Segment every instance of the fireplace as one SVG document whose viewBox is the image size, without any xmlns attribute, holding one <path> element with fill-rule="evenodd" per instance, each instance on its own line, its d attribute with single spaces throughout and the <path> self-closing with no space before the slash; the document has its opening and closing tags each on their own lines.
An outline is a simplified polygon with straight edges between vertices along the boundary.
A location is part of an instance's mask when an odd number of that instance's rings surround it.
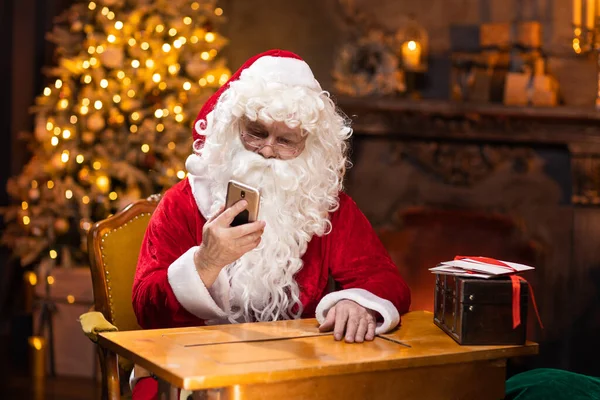
<svg viewBox="0 0 600 400">
<path fill-rule="evenodd" d="M 585 320 L 586 314 L 599 315 L 597 273 L 600 260 L 594 221 L 600 220 L 600 187 L 596 187 L 598 168 L 585 170 L 582 165 L 599 165 L 600 141 L 599 115 L 560 108 L 551 111 L 529 108 L 517 109 L 494 105 L 470 105 L 428 101 L 339 99 L 338 104 L 353 119 L 355 132 L 351 155 L 353 167 L 348 171 L 346 189 L 369 219 L 412 290 L 412 310 L 433 310 L 434 277 L 427 269 L 456 255 L 483 255 L 534 265 L 536 270 L 523 275 L 532 284 L 544 326 L 543 330 L 535 323 L 535 313 L 529 313 L 528 338 L 540 343 L 541 352 L 534 365 L 573 369 L 591 373 L 600 373 L 596 364 L 582 365 L 579 361 L 586 355 L 572 353 L 578 337 L 589 337 L 589 329 L 599 329 L 598 325 Z"/>
</svg>

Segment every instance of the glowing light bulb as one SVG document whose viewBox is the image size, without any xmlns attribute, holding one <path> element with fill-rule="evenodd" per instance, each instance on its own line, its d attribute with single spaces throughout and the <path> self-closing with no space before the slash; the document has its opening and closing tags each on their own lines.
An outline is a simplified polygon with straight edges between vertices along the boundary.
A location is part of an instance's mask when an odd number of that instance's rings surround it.
<svg viewBox="0 0 600 400">
<path fill-rule="evenodd" d="M 130 89 L 127 93 L 128 97 L 133 98 L 135 95 L 135 91 L 132 89 Z"/>
<path fill-rule="evenodd" d="M 103 7 L 102 11 L 101 9 L 101 14 L 105 16 L 108 14 L 109 10 L 107 7 Z"/>
<path fill-rule="evenodd" d="M 107 14 L 107 18 L 110 20 L 113 20 L 115 17 L 115 13 L 111 11 Z"/>
<path fill-rule="evenodd" d="M 93 169 L 95 170 L 99 170 L 103 167 L 102 166 L 101 162 L 97 161 L 95 161 L 92 165 Z"/>
<path fill-rule="evenodd" d="M 185 25 L 191 25 L 192 21 L 192 18 L 188 17 L 184 17 L 183 21 Z"/>
<path fill-rule="evenodd" d="M 49 253 L 50 258 L 52 259 L 56 259 L 58 255 L 56 251 L 54 250 L 50 250 Z M 54 279 L 52 276 L 48 276 L 47 279 L 47 280 L 49 284 L 53 284 L 54 283 Z M 53 283 L 50 283 L 51 282 Z"/>
<path fill-rule="evenodd" d="M 160 123 L 158 125 L 157 123 L 156 130 L 159 132 L 163 132 L 165 128 L 164 124 Z"/>
<path fill-rule="evenodd" d="M 80 154 L 76 156 L 76 161 L 78 164 L 82 164 L 84 161 L 84 156 Z"/>
<path fill-rule="evenodd" d="M 212 57 L 215 57 L 217 55 L 217 51 L 216 49 L 212 49 L 209 51 L 209 55 Z"/>
<path fill-rule="evenodd" d="M 198 2 L 193 2 L 191 5 L 192 10 L 198 10 L 200 6 Z"/>
<path fill-rule="evenodd" d="M 181 113 L 182 111 L 182 107 L 179 105 L 178 105 L 174 107 L 173 110 L 176 114 Z"/>
<path fill-rule="evenodd" d="M 96 4 L 95 2 L 90 2 L 88 6 L 89 9 L 91 10 L 95 10 L 97 5 Z"/>
<path fill-rule="evenodd" d="M 48 131 L 52 131 L 54 127 L 53 123 L 49 121 L 46 124 L 46 128 Z"/>
<path fill-rule="evenodd" d="M 176 121 L 181 123 L 184 119 L 184 116 L 181 114 L 177 114 L 175 117 Z"/>
<path fill-rule="evenodd" d="M 138 130 L 138 126 L 136 125 L 131 125 L 130 128 L 130 132 L 132 133 L 136 133 Z"/>
<path fill-rule="evenodd" d="M 66 109 L 68 107 L 69 103 L 70 102 L 66 99 L 61 99 L 59 103 L 59 107 L 62 109 Z"/>
<path fill-rule="evenodd" d="M 137 68 L 141 65 L 140 64 L 139 60 L 132 60 L 131 64 L 133 68 Z"/>
<path fill-rule="evenodd" d="M 133 47 L 137 42 L 136 43 L 136 39 L 132 38 L 131 37 L 128 41 L 129 46 Z"/>
<path fill-rule="evenodd" d="M 156 32 L 160 33 L 164 31 L 164 26 L 160 24 L 158 25 L 157 25 L 155 29 L 156 31 Z"/>
<path fill-rule="evenodd" d="M 75 301 L 75 297 L 72 295 L 67 295 L 67 301 L 69 304 L 73 304 Z"/>
<path fill-rule="evenodd" d="M 38 182 L 35 180 L 34 179 L 31 183 L 31 188 L 36 189 L 34 188 L 38 188 Z"/>
<path fill-rule="evenodd" d="M 168 69 L 169 73 L 173 75 L 177 73 L 178 71 L 178 66 L 174 64 L 170 65 L 169 65 Z"/>
<path fill-rule="evenodd" d="M 110 187 L 110 180 L 107 176 L 103 175 L 100 175 L 96 180 L 96 185 L 100 190 L 101 192 L 105 193 L 109 191 Z"/>
<path fill-rule="evenodd" d="M 182 47 L 182 43 L 178 39 L 174 41 L 173 46 L 177 49 L 181 48 Z"/>
<path fill-rule="evenodd" d="M 159 83 L 161 79 L 161 77 L 159 73 L 155 73 L 152 78 L 152 79 L 155 83 Z"/>
<path fill-rule="evenodd" d="M 216 8 L 214 11 L 215 15 L 219 16 L 223 15 L 223 9 L 221 8 Z"/>
<path fill-rule="evenodd" d="M 63 129 L 62 135 L 64 139 L 69 139 L 71 136 L 71 131 L 69 129 L 65 129 L 64 131 Z"/>
<path fill-rule="evenodd" d="M 147 59 L 145 63 L 146 67 L 149 68 L 153 68 L 155 64 L 153 60 L 151 59 Z"/>
<path fill-rule="evenodd" d="M 141 44 L 141 48 L 144 50 L 148 50 L 150 46 L 148 42 L 144 42 Z"/>
<path fill-rule="evenodd" d="M 108 86 L 108 80 L 104 79 L 102 79 L 100 83 L 100 86 L 103 88 L 107 88 Z"/>
<path fill-rule="evenodd" d="M 60 79 L 57 79 L 55 83 L 55 87 L 58 89 L 60 89 L 62 87 L 63 83 Z"/>
<path fill-rule="evenodd" d="M 168 149 L 173 150 L 177 147 L 176 146 L 175 142 L 169 142 L 168 145 Z"/>
<path fill-rule="evenodd" d="M 51 89 L 48 87 L 46 87 L 43 92 L 44 95 L 46 96 L 50 96 L 51 92 Z"/>
<path fill-rule="evenodd" d="M 208 83 L 212 83 L 216 80 L 215 79 L 214 75 L 211 74 L 206 77 L 206 78 L 208 82 Z"/>
<path fill-rule="evenodd" d="M 183 85 L 183 89 L 187 91 L 189 91 L 191 88 L 191 83 L 189 82 L 185 82 Z"/>
<path fill-rule="evenodd" d="M 166 53 L 167 53 L 171 50 L 171 46 L 167 43 L 165 43 L 164 45 L 163 43 L 162 50 Z"/>
<path fill-rule="evenodd" d="M 78 120 L 78 117 L 75 115 L 71 115 L 70 119 L 70 123 L 72 124 L 76 124 Z"/>
<path fill-rule="evenodd" d="M 89 75 L 85 75 L 83 79 L 85 81 L 83 82 L 87 84 L 91 83 L 92 79 L 93 78 Z"/>
<path fill-rule="evenodd" d="M 119 71 L 117 72 L 117 76 L 119 79 L 123 79 L 125 76 L 125 72 L 123 71 Z"/>
<path fill-rule="evenodd" d="M 182 180 L 183 179 L 184 179 L 186 175 L 184 171 L 180 170 L 177 173 L 177 177 Z"/>
<path fill-rule="evenodd" d="M 96 48 L 94 46 L 90 46 L 88 49 L 88 53 L 91 55 L 92 55 L 96 52 Z"/>
<path fill-rule="evenodd" d="M 157 109 L 155 112 L 155 117 L 158 118 L 162 118 L 163 116 L 163 110 L 161 109 Z"/>
<path fill-rule="evenodd" d="M 23 216 L 23 224 L 25 225 L 29 225 L 31 220 L 30 221 L 30 217 L 26 216 Z"/>
<path fill-rule="evenodd" d="M 183 36 L 182 36 L 178 38 L 179 42 L 181 42 L 182 45 L 186 43 L 187 41 L 187 39 Z"/>
<path fill-rule="evenodd" d="M 94 108 L 98 110 L 102 109 L 103 104 L 102 103 L 100 100 L 96 100 L 94 104 Z"/>
<path fill-rule="evenodd" d="M 221 75 L 221 76 L 219 80 L 219 84 L 223 85 L 224 84 L 227 82 L 228 78 L 229 77 L 225 74 Z"/>
<path fill-rule="evenodd" d="M 122 29 L 124 25 L 122 21 L 116 21 L 115 24 L 115 29 L 120 30 Z"/>
<path fill-rule="evenodd" d="M 67 163 L 69 159 L 69 153 L 68 151 L 64 151 L 61 155 L 61 160 L 63 163 Z"/>
<path fill-rule="evenodd" d="M 83 60 L 82 66 L 84 69 L 88 69 L 90 66 L 90 64 L 88 60 L 84 61 Z"/>
<path fill-rule="evenodd" d="M 144 153 L 148 153 L 150 149 L 150 146 L 147 144 L 143 144 L 141 147 L 142 152 Z"/>
<path fill-rule="evenodd" d="M 25 201 L 23 201 L 21 207 L 22 205 L 22 210 L 27 210 L 28 208 L 28 203 Z"/>
<path fill-rule="evenodd" d="M 113 102 L 118 104 L 121 100 L 121 96 L 117 94 L 113 96 Z"/>
<path fill-rule="evenodd" d="M 118 194 L 114 191 L 109 194 L 109 199 L 114 201 L 115 200 L 118 198 Z"/>
<path fill-rule="evenodd" d="M 177 30 L 175 28 L 171 28 L 168 32 L 169 35 L 172 36 L 172 37 L 177 35 Z"/>
<path fill-rule="evenodd" d="M 88 98 L 84 98 L 82 101 L 82 105 L 85 106 L 89 106 L 90 102 L 90 99 Z"/>
<path fill-rule="evenodd" d="M 102 45 L 98 45 L 100 46 L 97 46 L 96 51 L 97 54 L 102 54 L 104 51 L 104 47 Z"/>
<path fill-rule="evenodd" d="M 54 133 L 56 136 L 60 135 L 62 131 L 60 127 L 59 128 L 58 126 L 54 128 Z"/>
<path fill-rule="evenodd" d="M 59 139 L 55 136 L 51 138 L 51 145 L 55 147 L 56 146 L 58 145 L 59 141 Z"/>
<path fill-rule="evenodd" d="M 202 78 L 199 80 L 199 84 L 204 87 L 205 86 L 207 85 L 207 80 L 204 78 Z"/>
<path fill-rule="evenodd" d="M 201 53 L 201 58 L 204 60 L 208 60 L 210 57 L 209 53 L 205 51 Z"/>
<path fill-rule="evenodd" d="M 55 185 L 53 181 L 51 180 L 50 179 L 47 183 L 47 188 L 49 189 L 53 189 Z"/>
<path fill-rule="evenodd" d="M 215 34 L 211 32 L 207 32 L 205 35 L 205 40 L 207 43 L 211 43 L 215 41 Z"/>
<path fill-rule="evenodd" d="M 158 86 L 160 90 L 164 90 L 168 87 L 167 86 L 166 82 L 161 82 Z"/>
<path fill-rule="evenodd" d="M 89 204 L 90 200 L 91 199 L 87 196 L 83 196 L 82 199 L 82 203 L 85 204 Z"/>
<path fill-rule="evenodd" d="M 190 41 L 193 45 L 194 44 L 198 43 L 199 39 L 196 35 L 190 37 Z"/>
<path fill-rule="evenodd" d="M 67 199 L 71 199 L 73 196 L 73 192 L 70 190 L 66 190 L 65 192 L 65 196 Z"/>
<path fill-rule="evenodd" d="M 90 61 L 90 65 L 93 66 L 97 65 L 98 61 L 95 57 L 91 57 L 89 61 Z"/>
<path fill-rule="evenodd" d="M 139 120 L 140 116 L 141 115 L 137 112 L 133 112 L 131 115 L 132 120 L 136 121 Z"/>
</svg>

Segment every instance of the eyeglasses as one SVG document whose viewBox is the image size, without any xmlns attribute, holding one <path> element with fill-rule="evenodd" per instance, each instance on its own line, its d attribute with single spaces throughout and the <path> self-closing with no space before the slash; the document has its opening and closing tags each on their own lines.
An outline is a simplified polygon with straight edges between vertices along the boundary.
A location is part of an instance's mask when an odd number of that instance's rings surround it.
<svg viewBox="0 0 600 400">
<path fill-rule="evenodd" d="M 271 146 L 274 153 L 281 159 L 290 159 L 296 157 L 301 151 L 303 147 L 303 141 L 299 143 L 294 143 L 282 137 L 276 138 L 274 143 L 270 144 L 267 141 L 268 137 L 261 137 L 245 129 L 241 133 L 242 140 L 247 147 L 251 148 L 253 152 L 258 152 L 267 146 Z"/>
</svg>

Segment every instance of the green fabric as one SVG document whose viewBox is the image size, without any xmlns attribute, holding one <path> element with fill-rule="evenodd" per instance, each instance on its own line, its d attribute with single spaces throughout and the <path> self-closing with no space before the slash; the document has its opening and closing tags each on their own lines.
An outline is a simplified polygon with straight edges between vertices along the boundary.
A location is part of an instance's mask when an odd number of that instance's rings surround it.
<svg viewBox="0 0 600 400">
<path fill-rule="evenodd" d="M 562 370 L 540 368 L 515 375 L 506 381 L 506 395 L 505 400 L 545 400 L 549 399 L 554 400 L 600 400 L 600 378 L 584 375 Z"/>
</svg>

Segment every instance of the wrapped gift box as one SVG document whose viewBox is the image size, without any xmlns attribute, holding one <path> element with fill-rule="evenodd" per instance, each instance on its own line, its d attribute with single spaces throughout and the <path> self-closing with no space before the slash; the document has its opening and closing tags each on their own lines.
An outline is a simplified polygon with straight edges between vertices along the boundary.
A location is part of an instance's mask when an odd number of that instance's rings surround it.
<svg viewBox="0 0 600 400">
<path fill-rule="evenodd" d="M 56 268 L 50 273 L 49 297 L 46 297 L 46 283 L 42 276 L 34 290 L 39 304 L 34 308 L 34 321 L 36 333 L 39 327 L 40 312 L 39 301 L 50 300 L 55 306 L 55 311 L 51 317 L 54 337 L 53 343 L 49 342 L 48 328 L 44 332 L 48 345 L 54 347 L 55 361 L 55 371 L 58 376 L 72 376 L 92 378 L 98 375 L 97 361 L 95 345 L 83 334 L 78 320 L 80 315 L 90 310 L 94 303 L 91 276 L 89 268 Z"/>
<path fill-rule="evenodd" d="M 540 49 L 542 42 L 542 32 L 540 22 L 536 21 L 522 21 L 516 22 L 483 23 L 480 30 L 480 43 L 481 47 L 505 50 L 515 46 L 519 46 L 528 49 Z"/>
</svg>

